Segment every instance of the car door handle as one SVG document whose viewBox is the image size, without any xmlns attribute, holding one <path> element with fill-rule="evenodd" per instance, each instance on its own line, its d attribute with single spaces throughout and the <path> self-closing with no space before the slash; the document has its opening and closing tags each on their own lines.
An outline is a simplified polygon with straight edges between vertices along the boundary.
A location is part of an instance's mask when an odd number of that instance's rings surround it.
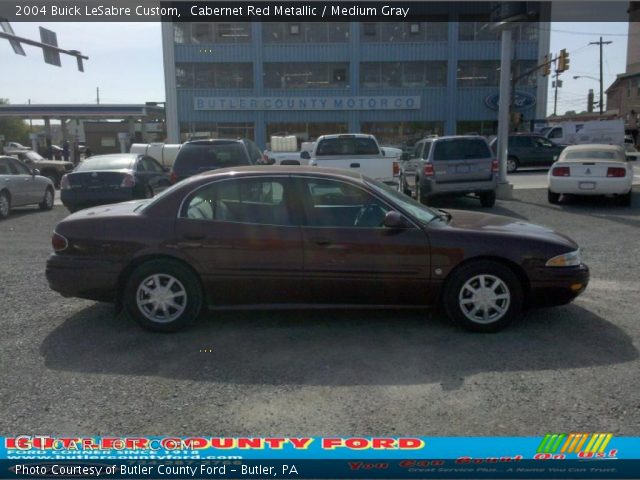
<svg viewBox="0 0 640 480">
<path fill-rule="evenodd" d="M 360 168 L 360 163 L 351 163 L 350 166 L 352 168 Z"/>
</svg>

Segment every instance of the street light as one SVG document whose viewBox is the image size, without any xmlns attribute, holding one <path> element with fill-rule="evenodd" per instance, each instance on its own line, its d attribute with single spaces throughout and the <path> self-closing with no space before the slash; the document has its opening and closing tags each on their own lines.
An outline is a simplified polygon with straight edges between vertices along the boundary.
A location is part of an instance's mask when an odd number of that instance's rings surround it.
<svg viewBox="0 0 640 480">
<path fill-rule="evenodd" d="M 573 79 L 586 78 L 593 79 L 591 80 L 599 81 L 599 79 L 595 77 L 586 75 L 579 75 L 577 76 L 573 76 Z"/>
</svg>

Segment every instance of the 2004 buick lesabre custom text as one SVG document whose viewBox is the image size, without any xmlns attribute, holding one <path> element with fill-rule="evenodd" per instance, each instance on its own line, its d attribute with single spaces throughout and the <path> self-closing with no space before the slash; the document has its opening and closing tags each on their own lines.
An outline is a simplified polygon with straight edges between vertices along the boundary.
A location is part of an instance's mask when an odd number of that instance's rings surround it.
<svg viewBox="0 0 640 480">
<path fill-rule="evenodd" d="M 189 178 L 151 199 L 96 207 L 72 214 L 56 226 L 52 240 L 54 251 L 47 263 L 46 273 L 50 287 L 64 295 L 116 303 L 145 328 L 167 332 L 184 327 L 207 308 L 253 305 L 396 306 L 440 306 L 451 319 L 469 330 L 487 332 L 498 331 L 520 315 L 523 308 L 569 303 L 587 287 L 589 272 L 574 241 L 549 229 L 500 215 L 428 208 L 391 188 L 353 172 L 309 167 L 260 166 L 218 170 Z"/>
</svg>

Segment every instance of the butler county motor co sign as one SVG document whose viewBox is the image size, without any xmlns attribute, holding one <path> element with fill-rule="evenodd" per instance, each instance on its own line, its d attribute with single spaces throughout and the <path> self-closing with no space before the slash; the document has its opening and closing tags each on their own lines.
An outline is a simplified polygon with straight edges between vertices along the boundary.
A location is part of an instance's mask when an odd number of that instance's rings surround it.
<svg viewBox="0 0 640 480">
<path fill-rule="evenodd" d="M 342 96 L 340 97 L 194 97 L 194 110 L 201 110 L 317 110 L 393 110 L 420 109 L 420 96 Z"/>
</svg>

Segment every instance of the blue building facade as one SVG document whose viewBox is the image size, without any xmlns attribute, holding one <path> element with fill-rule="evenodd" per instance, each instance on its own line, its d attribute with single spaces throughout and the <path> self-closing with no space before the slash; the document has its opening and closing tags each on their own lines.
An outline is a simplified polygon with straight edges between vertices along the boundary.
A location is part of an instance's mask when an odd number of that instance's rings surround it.
<svg viewBox="0 0 640 480">
<path fill-rule="evenodd" d="M 271 135 L 288 133 L 297 136 L 300 141 L 312 140 L 322 134 L 349 132 L 373 133 L 384 143 L 399 145 L 428 134 L 496 133 L 500 53 L 500 34 L 488 28 L 488 14 L 474 11 L 465 16 L 457 12 L 423 22 L 265 23 L 256 22 L 222 23 L 164 23 L 163 30 L 168 141 L 183 141 L 193 136 L 219 138 L 247 137 L 266 147 Z M 548 23 L 519 24 L 514 31 L 515 41 L 513 71 L 516 77 L 535 66 L 550 48 Z M 525 120 L 545 117 L 547 81 L 537 73 L 518 80 L 515 99 Z"/>
</svg>

